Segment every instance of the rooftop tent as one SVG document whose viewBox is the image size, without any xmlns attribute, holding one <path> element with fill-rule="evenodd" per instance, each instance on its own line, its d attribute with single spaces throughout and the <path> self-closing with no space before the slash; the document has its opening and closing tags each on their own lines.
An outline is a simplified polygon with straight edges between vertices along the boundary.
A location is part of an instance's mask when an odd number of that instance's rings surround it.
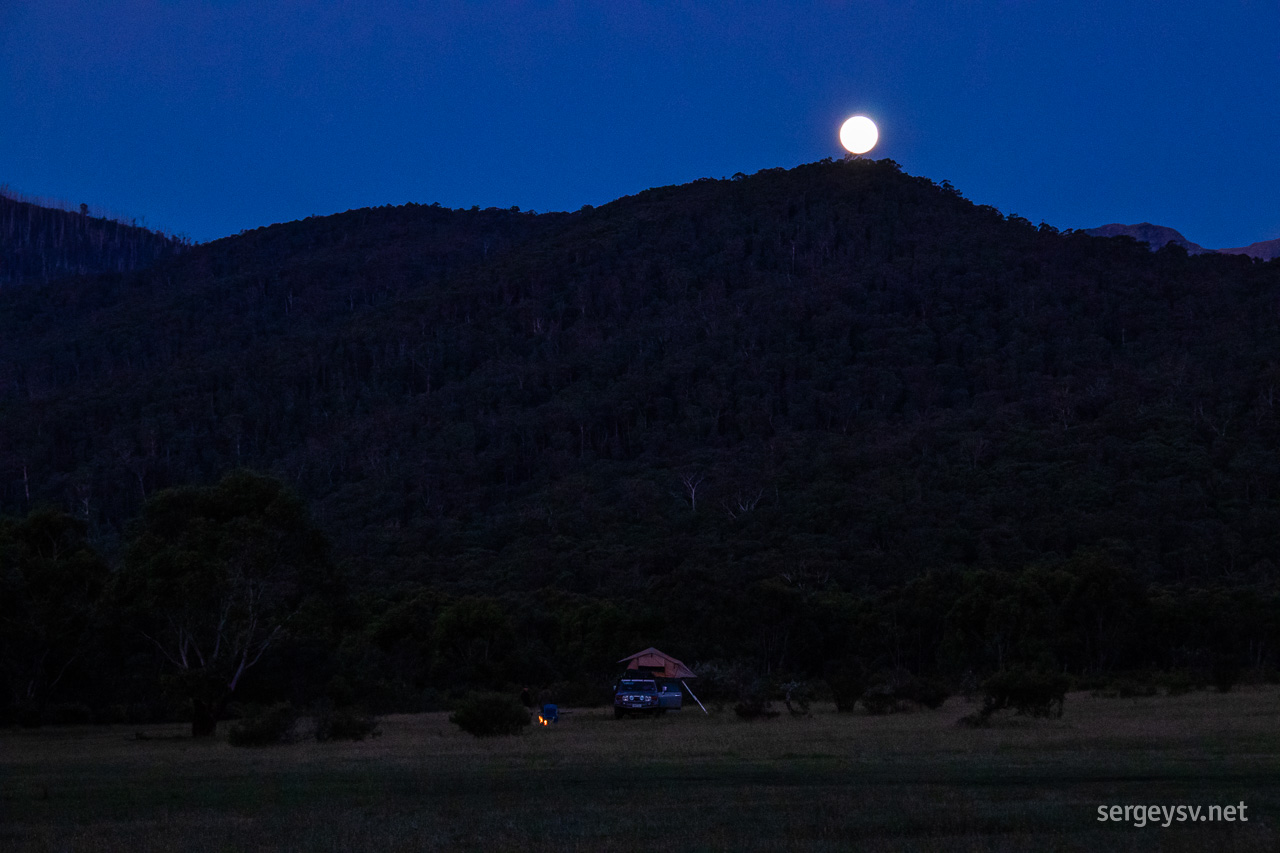
<svg viewBox="0 0 1280 853">
<path fill-rule="evenodd" d="M 651 647 L 621 660 L 618 662 L 627 664 L 627 670 L 636 670 L 649 673 L 657 677 L 672 679 L 687 679 L 697 677 L 684 663 L 654 648 Z"/>
<path fill-rule="evenodd" d="M 706 709 L 684 680 L 697 677 L 682 661 L 669 656 L 652 646 L 617 662 L 626 664 L 626 670 L 648 673 L 653 676 L 671 679 L 679 679 L 684 687 L 706 714 Z"/>
</svg>

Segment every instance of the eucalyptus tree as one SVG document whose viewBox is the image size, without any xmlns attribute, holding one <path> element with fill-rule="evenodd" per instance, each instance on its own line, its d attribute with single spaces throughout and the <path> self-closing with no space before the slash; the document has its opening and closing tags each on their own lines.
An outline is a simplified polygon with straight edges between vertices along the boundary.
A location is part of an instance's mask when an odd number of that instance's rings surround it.
<svg viewBox="0 0 1280 853">
<path fill-rule="evenodd" d="M 167 685 L 191 703 L 193 737 L 213 735 L 219 717 L 248 672 L 277 646 L 302 608 L 322 592 L 332 576 L 325 539 L 310 520 L 302 502 L 277 480 L 238 470 L 211 487 L 185 487 L 158 492 L 146 502 L 139 520 L 132 526 L 116 591 L 122 606 L 130 612 L 132 623 L 162 657 L 168 671 Z"/>
</svg>

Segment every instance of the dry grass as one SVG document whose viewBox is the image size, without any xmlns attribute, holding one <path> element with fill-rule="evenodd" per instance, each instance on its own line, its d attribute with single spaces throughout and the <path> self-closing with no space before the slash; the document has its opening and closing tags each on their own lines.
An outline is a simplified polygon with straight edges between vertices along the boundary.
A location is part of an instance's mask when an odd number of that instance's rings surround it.
<svg viewBox="0 0 1280 853">
<path fill-rule="evenodd" d="M 117 727 L 0 731 L 0 850 L 619 850 L 1063 850 L 1275 850 L 1280 836 L 1280 693 L 1268 687 L 1222 696 L 1207 693 L 1130 700 L 1071 695 L 1062 720 L 1000 720 L 990 729 L 968 730 L 953 723 L 973 708 L 955 699 L 940 710 L 873 718 L 818 708 L 813 716 L 746 723 L 729 714 L 705 717 L 695 709 L 658 720 L 614 721 L 608 709 L 564 714 L 560 725 L 512 738 L 477 740 L 456 730 L 442 713 L 386 718 L 383 738 L 361 743 L 308 744 L 253 750 L 187 740 L 136 740 L 132 729 Z M 1096 808 L 1103 803 L 1230 804 L 1245 801 L 1249 823 L 1131 827 L 1097 823 Z M 183 726 L 149 728 L 150 735 L 180 734 Z"/>
</svg>

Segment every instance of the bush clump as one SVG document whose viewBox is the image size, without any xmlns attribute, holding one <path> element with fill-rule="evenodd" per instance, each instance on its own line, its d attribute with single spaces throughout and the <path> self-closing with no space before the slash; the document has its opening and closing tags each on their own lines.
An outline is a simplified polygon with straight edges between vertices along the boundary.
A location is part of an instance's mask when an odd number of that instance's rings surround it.
<svg viewBox="0 0 1280 853">
<path fill-rule="evenodd" d="M 734 713 L 739 717 L 746 720 L 771 719 L 779 716 L 780 712 L 772 709 L 772 701 L 760 696 L 751 697 L 745 697 L 734 705 Z"/>
<path fill-rule="evenodd" d="M 793 681 L 782 685 L 783 699 L 789 713 L 793 716 L 807 716 L 810 712 L 810 705 L 814 697 L 814 690 L 808 683 L 800 681 Z"/>
<path fill-rule="evenodd" d="M 861 697 L 862 703 L 868 714 L 880 716 L 900 710 L 900 702 L 891 686 L 883 684 L 878 684 L 867 690 Z"/>
<path fill-rule="evenodd" d="M 47 705 L 42 709 L 41 716 L 43 723 L 51 725 L 82 725 L 94 723 L 94 712 L 90 707 L 82 703 L 68 702 L 70 703 L 54 703 Z"/>
<path fill-rule="evenodd" d="M 356 707 L 347 707 L 325 708 L 321 709 L 316 718 L 315 739 L 319 742 L 338 740 L 361 741 L 367 737 L 378 737 L 381 733 L 377 725 L 377 718 Z"/>
<path fill-rule="evenodd" d="M 466 696 L 448 719 L 464 731 L 477 737 L 487 737 L 516 735 L 531 722 L 529 713 L 515 697 L 500 693 L 473 693 Z"/>
<path fill-rule="evenodd" d="M 734 707 L 734 713 L 739 717 L 746 720 L 771 719 L 779 716 L 780 712 L 772 709 L 772 685 L 765 680 L 758 680 L 741 688 L 738 702 Z"/>
<path fill-rule="evenodd" d="M 858 702 L 866 691 L 869 681 L 866 670 L 860 661 L 856 660 L 833 662 L 826 667 L 825 680 L 834 700 L 837 712 L 845 713 L 854 711 Z"/>
<path fill-rule="evenodd" d="M 713 661 L 702 663 L 698 668 L 698 694 L 706 704 L 713 706 L 717 713 L 721 711 L 727 703 L 741 699 L 745 689 L 750 687 L 757 679 L 753 669 L 740 662 Z"/>
<path fill-rule="evenodd" d="M 982 716 L 987 717 L 1000 710 L 1011 709 L 1017 714 L 1036 717 L 1061 716 L 1066 692 L 1070 684 L 1069 678 L 1059 673 L 1016 669 L 998 672 L 986 681 L 982 687 L 985 695 Z"/>
<path fill-rule="evenodd" d="M 266 746 L 290 742 L 298 716 L 296 709 L 288 702 L 265 706 L 248 706 L 244 715 L 229 727 L 228 741 L 231 746 Z"/>
<path fill-rule="evenodd" d="M 1242 669 L 1238 659 L 1230 655 L 1220 655 L 1214 658 L 1210 668 L 1210 677 L 1218 693 L 1229 693 L 1241 677 Z"/>
<path fill-rule="evenodd" d="M 1164 680 L 1166 695 L 1171 696 L 1181 696 L 1196 690 L 1200 687 L 1193 675 L 1185 670 L 1179 670 L 1167 675 Z"/>
<path fill-rule="evenodd" d="M 951 695 L 950 689 L 943 683 L 933 679 L 913 677 L 904 678 L 897 686 L 894 691 L 897 698 L 914 703 L 928 709 L 933 710 L 940 708 Z"/>
<path fill-rule="evenodd" d="M 1104 686 L 1093 690 L 1091 695 L 1101 698 L 1132 698 L 1151 697 L 1157 695 L 1158 691 L 1157 687 L 1153 684 L 1143 681 L 1127 678 L 1119 678 Z"/>
<path fill-rule="evenodd" d="M 16 707 L 14 711 L 14 717 L 19 726 L 26 728 L 38 728 L 42 726 L 45 721 L 40 707 L 33 703 L 25 703 Z"/>
<path fill-rule="evenodd" d="M 91 708 L 81 703 L 62 703 L 40 704 L 31 702 L 0 708 L 0 725 L 15 723 L 25 728 L 38 728 L 44 725 L 81 725 L 95 722 L 95 714 Z"/>
<path fill-rule="evenodd" d="M 976 729 L 990 727 L 990 717 L 980 712 L 972 712 L 958 719 L 956 722 L 957 727 Z"/>
<path fill-rule="evenodd" d="M 861 702 L 870 715 L 882 715 L 911 709 L 915 705 L 933 710 L 941 707 L 950 696 L 952 691 L 943 683 L 932 679 L 917 677 L 904 670 L 898 670 L 891 673 L 881 674 L 871 686 L 862 693 Z"/>
</svg>

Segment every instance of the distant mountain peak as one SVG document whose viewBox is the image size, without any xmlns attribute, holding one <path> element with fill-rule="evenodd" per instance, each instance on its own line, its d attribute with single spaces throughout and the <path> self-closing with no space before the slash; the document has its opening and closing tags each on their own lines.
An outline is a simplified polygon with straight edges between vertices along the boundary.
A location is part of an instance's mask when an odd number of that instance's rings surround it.
<svg viewBox="0 0 1280 853">
<path fill-rule="evenodd" d="M 1090 229 L 1085 229 L 1084 233 L 1094 236 L 1105 237 L 1128 236 L 1140 242 L 1148 243 L 1153 252 L 1170 243 L 1181 246 L 1190 254 L 1200 254 L 1212 251 L 1188 240 L 1175 229 L 1146 222 L 1129 225 L 1114 223 Z"/>
<path fill-rule="evenodd" d="M 1223 248 L 1216 251 L 1226 254 L 1242 254 L 1265 260 L 1271 260 L 1280 258 L 1280 238 L 1272 240 L 1256 242 L 1248 246 L 1236 248 Z"/>
<path fill-rule="evenodd" d="M 1169 242 L 1182 246 L 1191 254 L 1213 253 L 1246 255 L 1263 260 L 1270 260 L 1280 258 L 1280 239 L 1257 242 L 1244 247 L 1234 248 L 1207 249 L 1186 239 L 1180 232 L 1172 228 L 1145 222 L 1131 225 L 1115 223 L 1084 230 L 1085 234 L 1102 237 L 1129 236 L 1140 242 L 1148 243 L 1152 251 L 1157 251 Z"/>
</svg>

